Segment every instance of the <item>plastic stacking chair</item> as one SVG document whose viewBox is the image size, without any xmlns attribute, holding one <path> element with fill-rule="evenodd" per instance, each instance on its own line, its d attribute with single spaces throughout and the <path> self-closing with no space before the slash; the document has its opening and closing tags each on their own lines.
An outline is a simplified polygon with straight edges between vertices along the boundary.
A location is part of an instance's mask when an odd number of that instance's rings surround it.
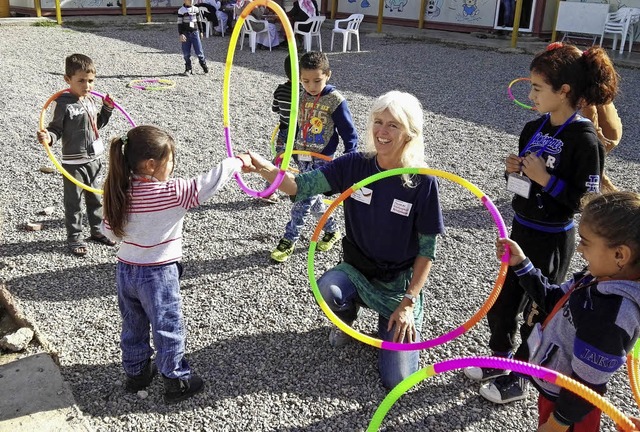
<svg viewBox="0 0 640 432">
<path fill-rule="evenodd" d="M 208 9 L 204 7 L 199 7 L 199 16 L 201 21 L 205 26 L 205 30 L 204 34 L 206 38 L 209 38 L 212 32 L 211 25 L 212 23 L 205 17 L 205 13 L 208 13 Z"/>
<path fill-rule="evenodd" d="M 613 34 L 614 36 L 612 49 L 615 50 L 617 45 L 617 40 L 619 34 L 621 37 L 621 44 L 619 52 L 621 55 L 624 51 L 624 46 L 628 36 L 629 44 L 629 52 L 631 52 L 633 40 L 633 33 L 632 35 L 633 28 L 630 26 L 632 17 L 632 9 L 624 7 L 615 12 L 607 14 L 607 18 L 604 25 L 600 41 L 600 45 L 602 45 L 605 34 Z"/>
<path fill-rule="evenodd" d="M 343 35 L 343 53 L 351 49 L 351 35 L 355 36 L 357 44 L 357 51 L 360 52 L 359 31 L 359 27 L 363 20 L 364 16 L 363 14 L 351 14 L 348 18 L 344 19 L 335 20 L 332 32 L 331 45 L 330 49 L 333 51 L 333 47 L 334 37 L 336 33 Z M 341 28 L 340 25 L 346 23 L 346 28 Z"/>
<path fill-rule="evenodd" d="M 258 20 L 254 17 L 252 15 L 248 15 L 245 19 L 241 32 L 241 43 L 240 48 L 242 51 L 245 36 L 249 35 L 249 43 L 252 53 L 255 53 L 257 40 L 257 35 L 260 33 L 264 33 L 266 32 L 269 37 L 268 31 L 269 32 L 268 24 L 269 24 L 267 20 Z M 257 31 L 254 29 L 254 25 L 259 23 L 263 23 L 264 29 Z M 271 52 L 271 39 L 272 38 L 268 37 L 269 45 L 269 49 Z"/>
<path fill-rule="evenodd" d="M 295 22 L 294 29 L 294 34 L 301 34 L 304 38 L 304 48 L 306 52 L 311 51 L 312 41 L 312 37 L 317 37 L 319 49 L 319 51 L 322 51 L 321 33 L 320 32 L 322 24 L 326 18 L 325 16 L 317 16 L 309 18 L 305 21 L 301 21 Z M 310 24 L 312 25 L 308 32 L 306 32 L 299 30 L 299 26 Z"/>
</svg>

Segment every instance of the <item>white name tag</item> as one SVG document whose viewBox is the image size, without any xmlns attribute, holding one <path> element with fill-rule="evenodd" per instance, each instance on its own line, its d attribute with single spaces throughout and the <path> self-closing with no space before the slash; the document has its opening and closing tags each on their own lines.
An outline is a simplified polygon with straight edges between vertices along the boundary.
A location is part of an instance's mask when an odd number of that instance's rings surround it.
<svg viewBox="0 0 640 432">
<path fill-rule="evenodd" d="M 412 203 L 408 203 L 397 199 L 394 199 L 393 204 L 392 202 L 391 212 L 394 213 L 407 217 L 409 214 L 412 207 Z"/>
<path fill-rule="evenodd" d="M 515 173 L 509 175 L 507 182 L 507 191 L 514 193 L 525 198 L 529 198 L 531 187 L 531 182 L 529 178 L 525 176 Z"/>
<path fill-rule="evenodd" d="M 312 156 L 307 154 L 299 154 L 298 156 L 298 160 L 304 162 L 312 162 Z"/>
<path fill-rule="evenodd" d="M 355 191 L 351 196 L 351 198 L 355 199 L 355 200 L 369 205 L 371 203 L 372 195 L 373 191 L 371 189 L 364 187 L 362 187 L 362 188 Z"/>
<path fill-rule="evenodd" d="M 93 149 L 95 156 L 100 155 L 104 153 L 105 147 L 104 149 L 104 144 L 101 138 L 97 138 L 92 144 Z"/>
</svg>

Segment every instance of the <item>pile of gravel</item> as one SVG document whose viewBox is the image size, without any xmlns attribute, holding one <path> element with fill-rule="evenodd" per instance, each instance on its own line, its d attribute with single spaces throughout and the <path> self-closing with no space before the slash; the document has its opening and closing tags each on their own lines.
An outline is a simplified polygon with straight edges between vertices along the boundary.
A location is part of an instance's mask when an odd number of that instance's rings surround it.
<svg viewBox="0 0 640 432">
<path fill-rule="evenodd" d="M 203 42 L 211 71 L 205 76 L 195 62 L 194 77 L 179 77 L 183 64 L 175 25 L 141 26 L 126 21 L 67 27 L 0 27 L 3 78 L 0 82 L 0 135 L 2 235 L 1 279 L 60 355 L 61 368 L 82 411 L 98 431 L 200 430 L 223 431 L 363 431 L 386 393 L 380 384 L 376 368 L 376 349 L 358 343 L 332 350 L 326 339 L 331 326 L 311 296 L 307 275 L 307 246 L 314 226 L 309 224 L 291 259 L 281 266 L 269 262 L 269 251 L 277 244 L 290 214 L 287 201 L 271 206 L 249 198 L 232 181 L 217 196 L 186 216 L 184 258 L 186 270 L 182 285 L 187 326 L 189 362 L 206 381 L 204 393 L 177 406 L 163 405 L 161 380 L 155 380 L 145 399 L 124 393 L 119 344 L 120 319 L 115 294 L 114 249 L 91 244 L 88 257 L 81 260 L 66 253 L 61 174 L 43 174 L 38 167 L 52 165 L 34 138 L 41 106 L 48 97 L 63 87 L 63 58 L 76 51 L 92 56 L 98 67 L 97 91 L 110 94 L 140 124 L 154 124 L 172 131 L 179 144 L 176 176 L 195 176 L 225 157 L 222 123 L 222 79 L 229 38 L 212 37 Z M 423 42 L 364 36 L 361 53 L 329 53 L 333 73 L 331 81 L 346 97 L 361 135 L 373 99 L 395 88 L 415 94 L 425 106 L 427 154 L 430 165 L 469 179 L 492 198 L 509 224 L 511 211 L 502 176 L 504 156 L 515 149 L 521 127 L 536 114 L 518 108 L 506 98 L 506 84 L 514 78 L 527 75 L 531 56 L 442 46 Z M 433 338 L 459 326 L 478 310 L 490 291 L 498 269 L 492 245 L 497 232 L 487 212 L 469 192 L 454 183 L 442 181 L 442 197 L 447 233 L 439 241 L 439 252 L 427 289 L 424 337 Z M 477 395 L 478 386 L 458 371 L 434 377 L 413 389 L 394 406 L 384 424 L 387 430 L 469 431 L 534 430 L 537 419 L 534 391 L 527 400 L 502 407 L 487 402 Z M 250 52 L 235 50 L 231 93 L 231 116 L 234 147 L 268 154 L 268 138 L 277 120 L 270 110 L 272 92 L 283 79 L 284 50 Z M 623 142 L 608 160 L 608 171 L 615 184 L 638 190 L 640 183 L 637 102 L 640 98 L 640 70 L 621 69 L 622 91 L 616 102 L 625 126 Z M 456 357 L 487 354 L 488 330 L 484 322 L 451 343 L 421 353 L 422 366 Z M 611 382 L 609 398 L 626 413 L 638 414 L 624 369 Z M 169 91 L 141 91 L 126 87 L 132 79 L 154 77 L 172 79 L 177 85 Z M 317 276 L 339 260 L 338 250 L 316 255 Z M 122 115 L 116 113 L 103 135 L 117 136 L 128 128 Z M 368 311 L 357 325 L 360 330 L 372 333 L 376 317 Z M 44 222 L 43 231 L 24 231 L 25 222 Z M 55 205 L 53 215 L 41 216 L 40 210 Z M 327 46 L 331 34 L 327 28 L 322 36 Z M 608 419 L 605 428 L 614 429 Z"/>
</svg>

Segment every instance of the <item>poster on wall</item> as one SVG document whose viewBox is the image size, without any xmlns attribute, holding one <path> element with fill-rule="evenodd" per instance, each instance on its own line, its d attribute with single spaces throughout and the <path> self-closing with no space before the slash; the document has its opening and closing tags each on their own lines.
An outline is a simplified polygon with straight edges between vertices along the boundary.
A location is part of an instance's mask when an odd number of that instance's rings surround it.
<svg viewBox="0 0 640 432">
<path fill-rule="evenodd" d="M 494 23 L 496 0 L 427 0 L 427 5 L 425 13 L 425 20 L 433 22 L 448 23 L 466 25 L 485 26 L 492 27 Z"/>
<path fill-rule="evenodd" d="M 122 6 L 120 0 L 61 0 L 60 3 L 62 9 L 77 8 L 105 8 L 110 7 L 119 8 Z M 151 0 L 151 7 L 173 7 L 178 8 L 184 3 L 180 0 Z M 146 8 L 146 0 L 127 0 L 127 8 Z M 41 0 L 41 7 L 44 9 L 56 9 L 55 0 Z"/>
<path fill-rule="evenodd" d="M 384 0 L 384 5 L 383 18 L 395 18 L 413 20 L 417 20 L 419 15 L 420 7 L 420 0 Z M 378 16 L 379 0 L 340 0 L 338 4 L 338 11 L 347 14 L 360 13 L 371 16 Z"/>
</svg>

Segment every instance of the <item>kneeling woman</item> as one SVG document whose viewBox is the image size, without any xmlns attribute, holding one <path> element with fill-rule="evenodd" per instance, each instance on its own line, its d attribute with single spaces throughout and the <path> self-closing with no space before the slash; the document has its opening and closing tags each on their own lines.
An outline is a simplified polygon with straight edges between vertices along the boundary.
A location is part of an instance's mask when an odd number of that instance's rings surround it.
<svg viewBox="0 0 640 432">
<path fill-rule="evenodd" d="M 405 175 L 385 178 L 360 189 L 344 202 L 346 235 L 343 239 L 343 261 L 325 273 L 318 281 L 319 288 L 329 307 L 346 323 L 352 325 L 362 305 L 378 312 L 378 334 L 382 340 L 404 343 L 420 341 L 423 316 L 423 290 L 435 256 L 436 236 L 444 231 L 436 178 L 423 175 Z M 330 194 L 340 193 L 359 181 L 384 170 L 403 167 L 424 167 L 423 111 L 420 103 L 412 94 L 393 91 L 383 95 L 374 102 L 369 118 L 365 151 L 347 154 L 316 170 L 295 176 L 287 174 L 279 189 L 299 200 L 321 193 Z M 383 385 L 390 389 L 419 368 L 419 352 L 380 350 L 378 364 Z M 253 168 L 271 183 L 278 173 L 278 168 L 265 159 L 251 153 Z M 351 339 L 335 327 L 329 335 L 330 344 L 335 347 L 342 346 Z"/>
</svg>

